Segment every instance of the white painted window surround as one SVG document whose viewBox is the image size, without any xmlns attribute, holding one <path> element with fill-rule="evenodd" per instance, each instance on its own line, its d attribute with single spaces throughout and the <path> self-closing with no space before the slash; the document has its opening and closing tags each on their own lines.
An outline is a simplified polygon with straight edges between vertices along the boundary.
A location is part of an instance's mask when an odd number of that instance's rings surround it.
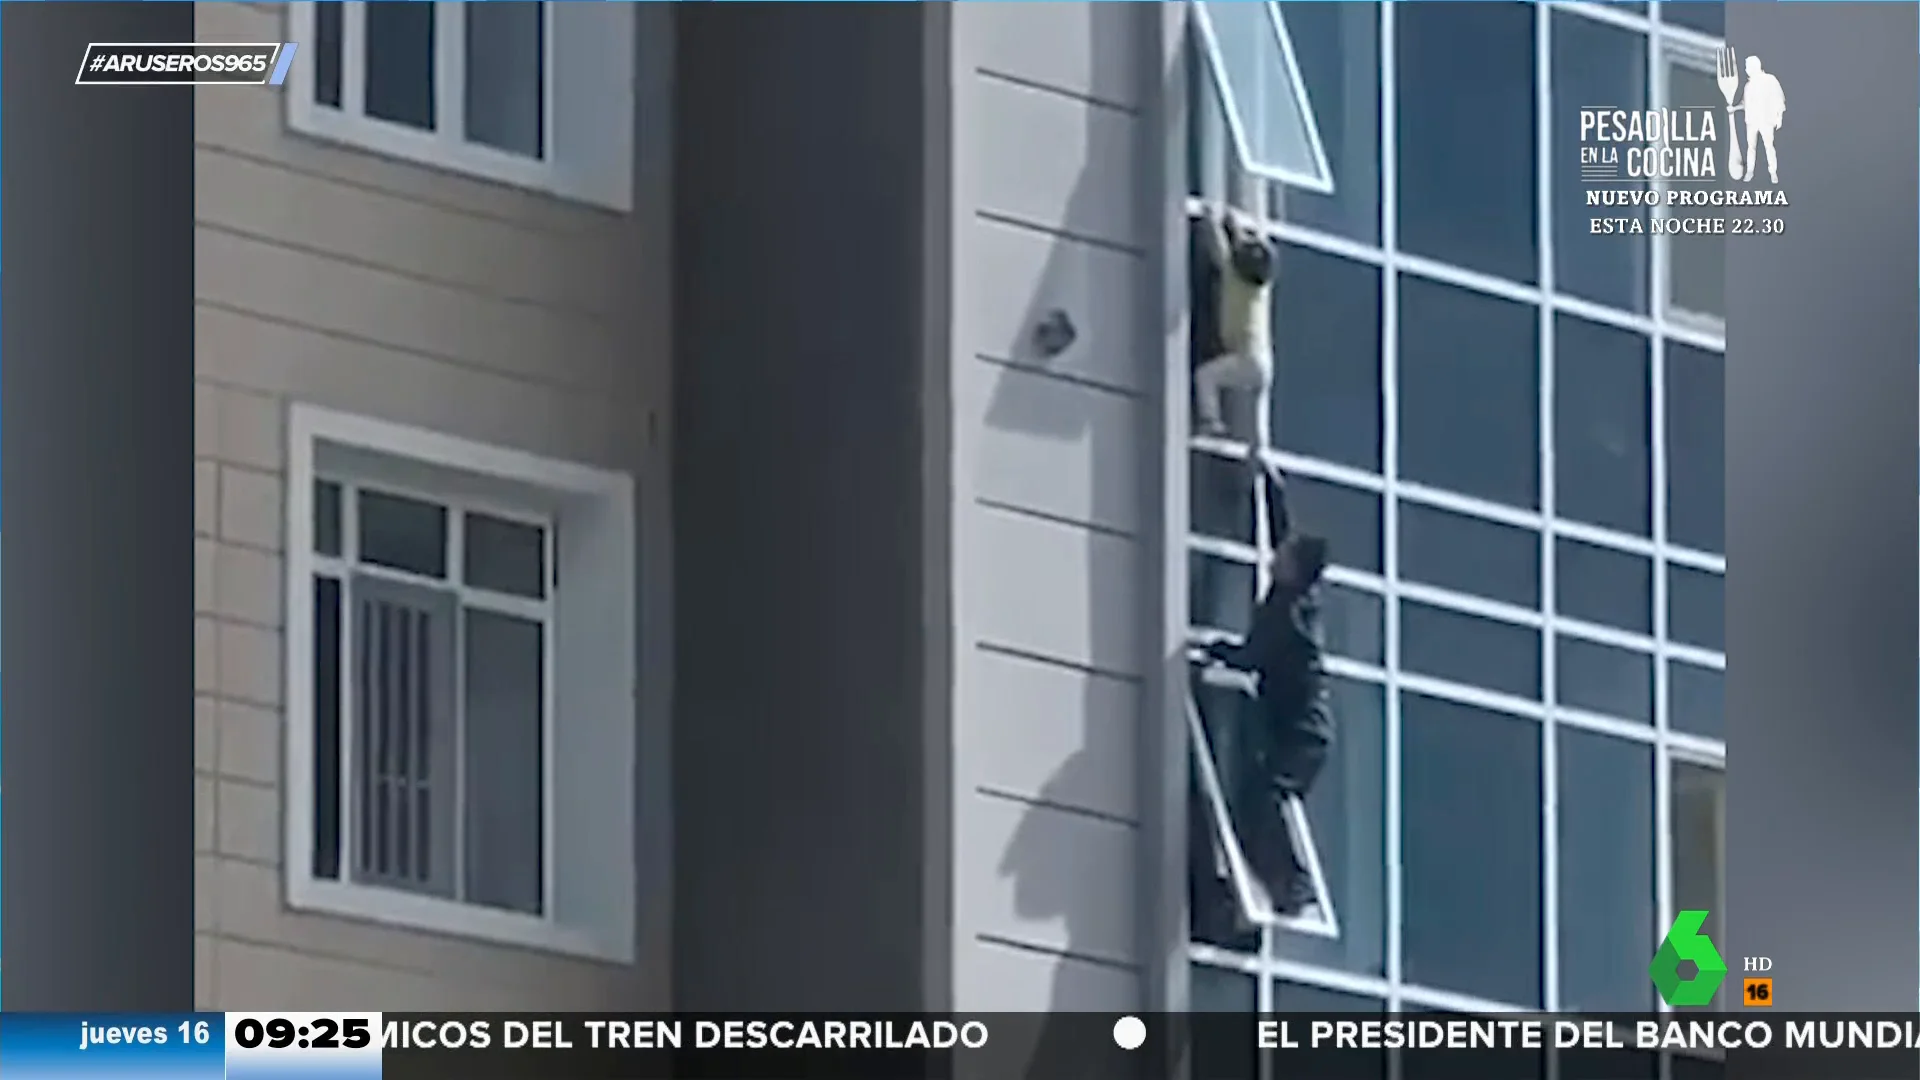
<svg viewBox="0 0 1920 1080">
<path fill-rule="evenodd" d="M 285 875 L 289 907 L 622 964 L 636 959 L 636 496 L 629 476 L 296 403 L 289 418 Z M 500 558 L 500 537 L 518 534 L 517 556 Z M 445 527 L 394 525 L 406 515 Z"/>
<path fill-rule="evenodd" d="M 620 212 L 631 211 L 634 150 L 636 25 L 635 5 L 624 3 L 488 3 L 486 20 L 471 19 L 465 0 L 415 5 L 378 5 L 381 19 L 409 9 L 425 26 L 414 33 L 391 32 L 370 52 L 381 23 L 370 34 L 367 2 L 290 2 L 288 36 L 302 45 L 289 73 L 286 92 L 288 127 L 301 135 Z M 388 92 L 369 71 L 417 74 L 421 113 L 405 122 L 381 118 L 380 96 Z"/>
</svg>

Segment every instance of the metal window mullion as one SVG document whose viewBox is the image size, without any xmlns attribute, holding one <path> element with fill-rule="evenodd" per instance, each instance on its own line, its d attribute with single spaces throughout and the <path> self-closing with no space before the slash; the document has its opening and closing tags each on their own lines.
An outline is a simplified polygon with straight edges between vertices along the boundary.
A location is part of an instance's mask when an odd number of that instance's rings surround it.
<svg viewBox="0 0 1920 1080">
<path fill-rule="evenodd" d="M 1578 15 L 1589 20 L 1646 34 L 1653 22 L 1649 16 L 1591 0 L 1549 0 L 1551 7 Z"/>
<path fill-rule="evenodd" d="M 466 888 L 466 811 L 469 794 L 466 747 L 467 629 L 467 606 L 465 592 L 465 512 L 449 506 L 446 543 L 449 575 L 454 591 L 450 632 L 452 642 L 450 699 L 444 711 L 444 719 L 450 726 L 452 792 L 445 804 L 449 809 L 448 835 L 450 839 L 451 895 L 455 900 L 464 900 Z"/>
<path fill-rule="evenodd" d="M 1650 281 L 1649 313 L 1655 335 L 1670 322 L 1671 266 L 1670 238 L 1657 227 L 1657 219 L 1670 216 L 1660 197 L 1667 191 L 1667 181 L 1657 177 L 1647 181 L 1648 191 L 1656 195 L 1649 209 L 1651 234 L 1649 239 Z M 1650 108 L 1658 109 L 1666 106 L 1670 96 L 1664 35 L 1656 21 L 1647 38 L 1647 92 Z"/>
<path fill-rule="evenodd" d="M 349 0 L 341 6 L 341 111 L 346 117 L 365 118 L 365 106 L 367 37 L 365 0 Z"/>
<path fill-rule="evenodd" d="M 362 860 L 371 876 L 384 879 L 391 875 L 386 818 L 378 812 L 385 789 L 388 742 L 385 736 L 385 726 L 388 721 L 387 641 L 377 605 L 371 602 L 356 587 L 354 602 L 355 618 L 364 620 L 360 628 L 361 671 L 358 681 L 363 703 L 362 720 L 365 814 Z"/>
<path fill-rule="evenodd" d="M 1542 956 L 1541 989 L 1544 1008 L 1551 1013 L 1560 1009 L 1559 814 L 1557 702 L 1556 571 L 1554 532 L 1549 526 L 1539 532 L 1541 613 L 1540 652 L 1543 713 L 1540 744 Z M 1552 297 L 1555 288 L 1554 201 L 1552 158 L 1554 109 L 1553 82 L 1553 9 L 1547 5 L 1535 5 L 1535 172 L 1538 278 L 1543 297 Z M 1537 351 L 1538 389 L 1537 455 L 1540 509 L 1543 525 L 1553 522 L 1556 512 L 1555 438 L 1556 316 L 1550 302 L 1537 307 L 1539 346 Z M 1558 1056 L 1549 1056 L 1549 1070 L 1557 1070 Z"/>
<path fill-rule="evenodd" d="M 1265 465 L 1269 452 L 1274 449 L 1271 419 L 1273 379 L 1269 379 L 1253 398 L 1253 434 L 1248 453 L 1248 462 L 1258 467 L 1248 471 L 1254 476 L 1251 495 L 1253 503 L 1255 546 L 1260 556 L 1256 569 L 1256 602 L 1264 597 L 1273 584 L 1274 556 L 1282 537 L 1272 535 L 1269 485 L 1265 478 Z M 1271 216 L 1276 200 L 1275 184 L 1262 182 L 1254 190 L 1251 210 L 1262 218 Z M 1277 378 L 1279 366 L 1278 352 L 1280 335 L 1272 325 L 1271 318 L 1265 330 L 1273 374 Z M 1273 291 L 1277 292 L 1280 282 L 1276 279 Z M 1285 267 L 1281 264 L 1280 273 L 1285 274 Z"/>
<path fill-rule="evenodd" d="M 1248 470 L 1253 479 L 1251 494 L 1255 545 L 1257 552 L 1255 592 L 1256 608 L 1273 584 L 1273 554 L 1280 537 L 1273 536 L 1270 528 L 1268 487 L 1262 466 Z M 1278 956 L 1281 932 L 1271 924 L 1260 926 L 1258 951 L 1262 962 L 1256 997 L 1257 1007 L 1262 1014 L 1274 1012 L 1279 995 L 1273 962 Z M 1248 451 L 1248 463 L 1261 466 L 1270 444 L 1270 423 L 1268 414 L 1271 402 L 1272 379 L 1253 397 L 1253 433 Z M 1274 184 L 1248 177 L 1251 190 L 1246 207 L 1263 220 L 1273 216 Z M 1260 1054 L 1257 1060 L 1258 1080 L 1277 1080 L 1272 1054 Z M 1265 328 L 1272 371 L 1277 378 L 1279 336 L 1271 325 Z M 1253 106 L 1260 110 L 1263 122 L 1266 105 L 1265 69 L 1256 69 L 1259 91 Z M 1278 278 L 1269 292 L 1278 292 Z M 1278 307 L 1270 307 L 1270 316 Z"/>
<path fill-rule="evenodd" d="M 540 850 L 542 889 L 541 917 L 548 920 L 554 919 L 557 888 L 557 825 L 555 812 L 557 691 L 556 620 L 550 618 L 540 621 L 542 651 L 541 666 L 542 675 L 540 724 L 542 752 L 540 805 L 542 814 Z M 545 588 L 549 603 L 557 610 L 557 530 L 549 527 L 543 534 Z"/>
<path fill-rule="evenodd" d="M 541 32 L 541 50 L 538 60 L 540 67 L 536 81 L 541 100 L 540 160 L 550 166 L 556 165 L 556 107 L 558 83 L 557 38 L 555 23 L 557 16 L 557 3 L 544 0 L 540 4 Z"/>
<path fill-rule="evenodd" d="M 1397 84 L 1394 3 L 1379 3 L 1378 42 L 1381 64 L 1379 146 L 1380 201 L 1382 250 L 1381 331 L 1382 480 L 1383 573 L 1386 590 L 1384 610 L 1386 806 L 1385 811 L 1387 1008 L 1397 1012 L 1403 1006 L 1404 968 L 1404 914 L 1402 752 L 1400 669 L 1399 552 L 1397 491 L 1399 478 L 1398 387 L 1399 298 L 1398 281 Z M 1397 1054 L 1389 1063 L 1397 1071 Z"/>
<path fill-rule="evenodd" d="M 435 594 L 445 601 L 436 620 L 429 622 L 428 644 L 431 658 L 424 670 L 432 681 L 427 686 L 426 751 L 444 763 L 434 777 L 428 800 L 430 811 L 427 833 L 435 854 L 428 867 L 436 886 L 435 893 L 459 901 L 464 887 L 457 861 L 462 850 L 457 830 L 462 819 L 457 786 L 459 763 L 455 748 L 460 729 L 455 721 L 459 715 L 461 685 L 459 681 L 460 628 L 463 622 L 462 607 L 459 595 L 441 590 Z"/>
<path fill-rule="evenodd" d="M 412 612 L 393 603 L 375 604 L 369 614 L 378 617 L 380 628 L 374 637 L 378 644 L 380 707 L 378 712 L 379 782 L 386 801 L 386 812 L 381 824 L 384 835 L 384 854 L 381 870 L 384 875 L 406 877 L 411 876 L 400 862 L 401 831 L 399 826 L 397 768 L 399 753 L 399 732 L 404 728 L 409 705 L 404 696 L 406 665 L 406 630 L 410 627 Z"/>
<path fill-rule="evenodd" d="M 1358 974 L 1307 962 L 1278 958 L 1265 960 L 1202 943 L 1191 943 L 1187 951 L 1190 958 L 1207 966 L 1253 975 L 1269 969 L 1278 977 L 1303 986 L 1356 997 L 1403 1000 L 1406 1004 L 1450 1013 L 1504 1015 L 1533 1011 L 1512 1004 L 1430 987 L 1412 986 L 1395 989 L 1380 976 Z"/>
<path fill-rule="evenodd" d="M 445 860 L 445 853 L 432 838 L 437 818 L 434 801 L 440 795 L 431 770 L 436 732 L 434 722 L 435 680 L 441 676 L 440 659 L 433 646 L 445 628 L 435 626 L 430 614 L 425 614 L 418 620 L 411 644 L 417 655 L 412 690 L 414 712 L 409 717 L 409 753 L 404 778 L 409 806 L 408 816 L 414 857 L 430 883 L 435 876 L 435 865 Z"/>
<path fill-rule="evenodd" d="M 434 14 L 434 60 L 435 102 L 434 133 L 437 140 L 456 154 L 467 144 L 465 115 L 467 66 L 466 37 L 466 4 L 461 0 L 436 0 Z"/>
<path fill-rule="evenodd" d="M 1665 436 L 1665 339 L 1661 330 L 1668 321 L 1671 265 L 1669 238 L 1657 232 L 1649 244 L 1651 264 L 1650 312 L 1656 327 L 1649 340 L 1649 428 L 1652 537 L 1654 553 L 1652 611 L 1655 647 L 1654 712 L 1656 740 L 1654 766 L 1655 920 L 1651 938 L 1657 942 L 1664 935 L 1673 915 L 1673 760 L 1667 740 L 1670 730 L 1667 669 L 1662 645 L 1667 636 L 1665 536 L 1667 531 Z M 1664 108 L 1670 100 L 1665 40 L 1657 0 L 1649 0 L 1650 25 L 1647 50 L 1649 107 Z M 1656 996 L 1655 1005 L 1658 1012 L 1670 1012 L 1672 1008 Z M 1665 209 L 1656 201 L 1651 213 L 1664 217 Z M 1656 180 L 1650 183 L 1650 190 L 1661 191 L 1665 186 Z"/>
<path fill-rule="evenodd" d="M 339 578 L 338 602 L 339 668 L 338 774 L 340 817 L 337 832 L 338 863 L 341 881 L 355 880 L 362 845 L 357 842 L 367 811 L 355 797 L 366 786 L 358 781 L 365 749 L 359 745 L 358 728 L 362 711 L 358 693 L 360 661 L 356 603 L 350 571 L 358 552 L 358 489 L 350 484 L 340 483 L 341 528 L 340 547 L 342 568 Z M 310 545 L 312 537 L 296 539 Z M 349 3 L 348 10 L 361 5 Z"/>
<path fill-rule="evenodd" d="M 430 662 L 425 633 L 428 616 L 426 612 L 402 608 L 395 612 L 394 623 L 398 640 L 394 646 L 396 657 L 393 691 L 399 703 L 391 719 L 394 755 L 388 780 L 393 790 L 392 828 L 396 863 L 403 867 L 411 879 L 425 884 L 431 880 L 415 841 L 412 773 L 415 736 L 423 731 L 422 667 Z"/>
</svg>

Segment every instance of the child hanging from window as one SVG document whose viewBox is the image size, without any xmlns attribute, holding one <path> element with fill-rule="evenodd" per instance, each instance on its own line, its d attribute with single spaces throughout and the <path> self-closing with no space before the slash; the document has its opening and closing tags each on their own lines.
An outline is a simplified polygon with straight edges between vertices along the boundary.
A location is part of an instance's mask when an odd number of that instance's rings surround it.
<svg viewBox="0 0 1920 1080">
<path fill-rule="evenodd" d="M 1240 219 L 1233 211 L 1209 209 L 1198 223 L 1202 260 L 1195 263 L 1190 298 L 1190 316 L 1197 331 L 1192 342 L 1193 382 L 1197 428 L 1210 435 L 1227 434 L 1224 404 L 1229 389 L 1258 394 L 1265 389 L 1273 375 L 1270 343 L 1271 287 L 1276 267 L 1276 251 L 1258 229 Z"/>
</svg>

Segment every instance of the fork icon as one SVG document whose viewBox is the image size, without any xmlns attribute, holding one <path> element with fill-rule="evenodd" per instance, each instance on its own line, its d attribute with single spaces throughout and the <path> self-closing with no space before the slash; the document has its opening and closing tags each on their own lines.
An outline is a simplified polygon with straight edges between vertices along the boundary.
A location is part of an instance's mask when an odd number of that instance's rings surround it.
<svg viewBox="0 0 1920 1080">
<path fill-rule="evenodd" d="M 1728 105 L 1728 176 L 1738 178 L 1742 172 L 1742 162 L 1738 132 L 1733 114 L 1736 110 L 1735 101 L 1740 85 L 1739 71 L 1735 49 L 1728 47 L 1722 50 L 1717 59 L 1717 83 Z"/>
</svg>

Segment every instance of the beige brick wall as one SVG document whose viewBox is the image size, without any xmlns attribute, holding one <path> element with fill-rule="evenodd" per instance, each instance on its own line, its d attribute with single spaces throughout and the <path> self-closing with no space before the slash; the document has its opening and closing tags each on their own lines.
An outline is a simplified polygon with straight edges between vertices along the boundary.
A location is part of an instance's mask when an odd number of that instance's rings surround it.
<svg viewBox="0 0 1920 1080">
<path fill-rule="evenodd" d="M 640 475 L 653 404 L 664 399 L 664 331 L 634 297 L 643 249 L 634 220 L 322 144 L 287 133 L 279 91 L 216 88 L 197 91 L 195 583 L 197 998 L 201 1008 L 462 1009 L 640 1007 L 658 1003 L 664 972 L 612 967 L 286 910 L 281 895 L 281 771 L 285 426 L 288 402 L 297 400 Z M 203 40 L 280 40 L 284 14 L 273 5 L 200 3 L 196 19 Z"/>
</svg>

